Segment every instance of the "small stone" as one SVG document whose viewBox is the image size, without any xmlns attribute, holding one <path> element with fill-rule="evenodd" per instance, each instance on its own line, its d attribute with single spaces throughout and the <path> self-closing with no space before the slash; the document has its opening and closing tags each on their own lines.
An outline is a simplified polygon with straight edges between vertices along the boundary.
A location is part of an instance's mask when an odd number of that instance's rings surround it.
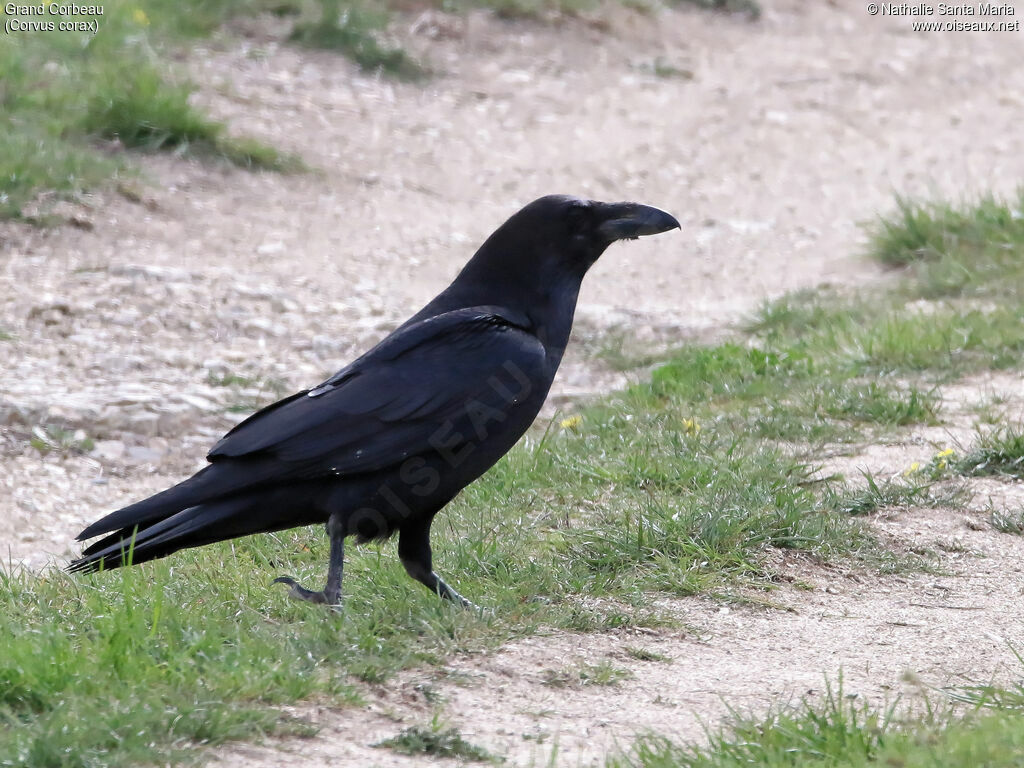
<svg viewBox="0 0 1024 768">
<path fill-rule="evenodd" d="M 132 446 L 127 449 L 125 458 L 131 463 L 137 464 L 158 462 L 162 457 L 162 453 L 147 446 Z"/>
<path fill-rule="evenodd" d="M 125 445 L 122 441 L 116 440 L 97 440 L 90 455 L 102 461 L 119 461 L 124 456 L 125 450 Z"/>
<path fill-rule="evenodd" d="M 260 245 L 257 249 L 257 253 L 260 255 L 270 255 L 280 253 L 284 251 L 285 247 L 283 243 L 279 241 L 271 241 Z"/>
</svg>

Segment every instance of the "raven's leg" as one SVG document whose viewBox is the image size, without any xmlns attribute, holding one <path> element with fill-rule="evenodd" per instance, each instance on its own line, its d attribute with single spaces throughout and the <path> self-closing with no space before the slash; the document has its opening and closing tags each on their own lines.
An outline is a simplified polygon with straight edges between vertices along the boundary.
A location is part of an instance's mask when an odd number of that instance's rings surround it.
<svg viewBox="0 0 1024 768">
<path fill-rule="evenodd" d="M 273 583 L 283 583 L 290 586 L 289 595 L 297 599 L 333 606 L 337 606 L 340 602 L 341 584 L 343 574 L 344 556 L 344 524 L 341 516 L 331 515 L 326 526 L 330 542 L 329 567 L 327 581 L 323 591 L 311 591 L 301 586 L 291 577 L 283 576 L 275 579 Z"/>
<path fill-rule="evenodd" d="M 403 565 L 410 576 L 424 585 L 433 592 L 444 598 L 468 608 L 477 608 L 474 604 L 462 596 L 439 577 L 432 569 L 432 554 L 429 539 L 430 520 L 424 524 L 416 524 L 403 527 L 400 532 L 398 552 Z"/>
</svg>

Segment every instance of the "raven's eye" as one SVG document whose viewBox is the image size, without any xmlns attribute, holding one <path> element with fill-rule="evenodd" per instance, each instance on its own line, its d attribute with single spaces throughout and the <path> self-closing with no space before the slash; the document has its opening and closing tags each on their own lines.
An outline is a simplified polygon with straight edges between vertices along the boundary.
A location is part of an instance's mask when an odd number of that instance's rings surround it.
<svg viewBox="0 0 1024 768">
<path fill-rule="evenodd" d="M 587 219 L 590 208 L 590 203 L 583 201 L 574 201 L 569 207 L 566 215 L 569 226 L 572 230 L 579 230 L 584 224 Z"/>
</svg>

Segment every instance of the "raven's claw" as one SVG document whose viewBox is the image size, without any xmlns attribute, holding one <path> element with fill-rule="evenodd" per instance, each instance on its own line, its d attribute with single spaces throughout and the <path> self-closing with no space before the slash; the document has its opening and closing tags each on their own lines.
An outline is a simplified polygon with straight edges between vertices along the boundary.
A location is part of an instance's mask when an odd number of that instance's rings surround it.
<svg viewBox="0 0 1024 768">
<path fill-rule="evenodd" d="M 320 604 L 330 604 L 324 590 L 314 591 L 307 589 L 302 586 L 291 577 L 285 576 L 274 579 L 273 583 L 281 583 L 289 586 L 289 596 L 295 599 Z"/>
</svg>

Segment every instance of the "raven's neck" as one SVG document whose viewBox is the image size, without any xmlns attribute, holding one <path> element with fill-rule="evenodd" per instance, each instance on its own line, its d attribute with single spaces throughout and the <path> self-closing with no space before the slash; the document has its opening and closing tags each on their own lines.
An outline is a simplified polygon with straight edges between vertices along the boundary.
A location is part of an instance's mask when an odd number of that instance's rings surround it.
<svg viewBox="0 0 1024 768">
<path fill-rule="evenodd" d="M 478 306 L 485 306 L 506 308 L 512 313 L 529 317 L 530 325 L 529 332 L 536 336 L 544 346 L 552 375 L 559 364 L 569 339 L 580 286 L 580 279 L 570 277 L 544 284 L 533 283 L 525 292 L 522 286 L 512 287 L 497 281 L 488 283 L 470 282 L 458 279 L 406 322 L 406 326 L 454 310 Z"/>
</svg>

